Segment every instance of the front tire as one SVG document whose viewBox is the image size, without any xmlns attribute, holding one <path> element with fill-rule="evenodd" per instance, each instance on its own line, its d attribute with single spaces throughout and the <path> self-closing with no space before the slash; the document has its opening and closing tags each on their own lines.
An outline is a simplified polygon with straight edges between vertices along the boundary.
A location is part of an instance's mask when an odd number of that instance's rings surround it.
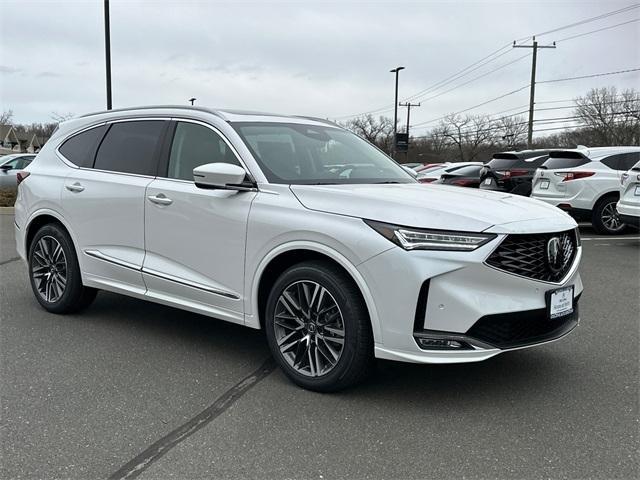
<svg viewBox="0 0 640 480">
<path fill-rule="evenodd" d="M 607 235 L 613 235 L 623 233 L 626 228 L 626 224 L 624 224 L 620 218 L 616 208 L 618 197 L 614 195 L 609 195 L 597 201 L 592 214 L 592 224 L 597 233 Z"/>
<path fill-rule="evenodd" d="M 67 232 L 57 224 L 47 224 L 37 231 L 30 246 L 28 255 L 29 275 L 31 286 L 37 300 L 47 311 L 60 314 L 76 312 L 85 308 L 93 301 L 97 293 L 95 289 L 83 286 L 77 258 L 73 244 Z"/>
<path fill-rule="evenodd" d="M 284 272 L 275 283 L 267 300 L 265 322 L 266 335 L 272 354 L 282 370 L 296 384 L 307 389 L 322 392 L 338 391 L 362 381 L 370 371 L 373 364 L 373 340 L 368 312 L 359 290 L 351 278 L 339 268 L 328 262 L 312 261 L 294 265 Z"/>
</svg>

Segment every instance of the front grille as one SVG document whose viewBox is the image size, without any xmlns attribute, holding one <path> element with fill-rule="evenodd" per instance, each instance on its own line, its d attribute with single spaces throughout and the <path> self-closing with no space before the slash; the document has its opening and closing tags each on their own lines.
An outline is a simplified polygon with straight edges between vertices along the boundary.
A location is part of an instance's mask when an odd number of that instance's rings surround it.
<svg viewBox="0 0 640 480">
<path fill-rule="evenodd" d="M 488 258 L 486 264 L 509 273 L 537 280 L 549 282 L 557 282 L 562 280 L 571 268 L 576 258 L 578 243 L 578 234 L 576 229 L 568 231 L 556 233 L 530 234 L 514 234 L 508 235 Z"/>
<path fill-rule="evenodd" d="M 467 336 L 477 339 L 499 348 L 513 348 L 551 340 L 567 333 L 575 327 L 579 318 L 578 307 L 578 296 L 574 302 L 574 312 L 563 317 L 552 319 L 548 317 L 546 309 L 532 310 L 523 312 L 489 315 L 481 318 L 466 332 Z"/>
</svg>

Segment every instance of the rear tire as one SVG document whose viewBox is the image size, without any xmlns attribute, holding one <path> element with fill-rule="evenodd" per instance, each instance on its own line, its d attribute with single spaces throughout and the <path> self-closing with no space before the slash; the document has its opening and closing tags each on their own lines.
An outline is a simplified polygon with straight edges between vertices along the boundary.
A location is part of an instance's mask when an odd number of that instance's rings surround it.
<svg viewBox="0 0 640 480">
<path fill-rule="evenodd" d="M 360 291 L 351 278 L 337 266 L 325 261 L 310 261 L 294 265 L 281 274 L 273 286 L 267 301 L 264 324 L 268 343 L 275 360 L 288 378 L 301 387 L 318 392 L 329 392 L 341 390 L 360 382 L 369 374 L 373 365 L 373 338 L 368 312 Z"/>
<path fill-rule="evenodd" d="M 30 246 L 28 254 L 29 276 L 32 289 L 36 298 L 43 308 L 50 312 L 60 314 L 76 312 L 88 307 L 96 297 L 97 290 L 83 286 L 80 271 L 74 246 L 68 234 L 61 226 L 52 223 L 43 226 L 36 233 Z"/>
<path fill-rule="evenodd" d="M 592 224 L 597 233 L 605 235 L 610 235 L 621 234 L 626 230 L 626 226 L 620 219 L 616 209 L 616 205 L 618 201 L 618 196 L 614 195 L 607 195 L 597 201 L 592 213 Z"/>
</svg>

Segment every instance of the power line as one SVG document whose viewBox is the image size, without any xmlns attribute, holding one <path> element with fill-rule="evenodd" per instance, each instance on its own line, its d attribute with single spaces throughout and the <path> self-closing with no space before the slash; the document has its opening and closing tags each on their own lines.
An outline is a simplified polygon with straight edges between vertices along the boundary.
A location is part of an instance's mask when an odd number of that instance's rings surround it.
<svg viewBox="0 0 640 480">
<path fill-rule="evenodd" d="M 451 115 L 455 115 L 466 112 L 495 101 L 519 92 L 529 87 L 528 84 L 515 90 L 511 91 L 499 96 L 492 99 L 476 105 L 460 111 L 454 113 Z M 413 125 L 415 127 L 428 124 L 443 119 L 449 115 L 446 115 L 441 117 Z"/>
<path fill-rule="evenodd" d="M 600 28 L 598 29 L 567 37 L 561 39 L 556 41 L 555 43 L 558 43 L 567 41 L 585 36 L 603 31 L 626 25 L 632 23 L 640 21 L 640 17 L 635 19 L 629 20 L 624 22 L 609 26 Z"/>
<path fill-rule="evenodd" d="M 534 34 L 537 37 L 541 37 L 541 36 L 582 25 L 588 23 L 606 18 L 635 9 L 640 7 L 640 4 L 635 4 L 623 8 L 602 14 L 579 21 L 550 30 L 543 32 Z M 525 37 L 521 41 L 526 39 L 529 37 Z"/>
<path fill-rule="evenodd" d="M 620 74 L 628 73 L 640 70 L 640 68 L 634 68 L 632 69 L 622 70 L 618 71 L 595 74 L 580 76 L 564 78 L 543 81 L 536 82 L 540 84 L 547 83 L 552 83 L 590 78 L 605 76 Z"/>
<path fill-rule="evenodd" d="M 498 71 L 519 61 L 530 56 L 532 54 L 527 54 L 512 61 L 502 65 L 492 70 L 453 87 L 449 89 L 434 95 L 425 99 L 421 99 L 422 102 L 426 102 L 430 100 L 434 99 L 459 88 Z"/>
</svg>

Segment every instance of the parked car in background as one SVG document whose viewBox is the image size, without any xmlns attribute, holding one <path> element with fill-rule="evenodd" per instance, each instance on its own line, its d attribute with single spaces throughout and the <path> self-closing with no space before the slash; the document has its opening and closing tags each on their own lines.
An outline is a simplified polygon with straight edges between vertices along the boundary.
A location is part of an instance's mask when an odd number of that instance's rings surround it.
<svg viewBox="0 0 640 480">
<path fill-rule="evenodd" d="M 478 188 L 480 183 L 480 172 L 484 165 L 480 164 L 478 165 L 469 165 L 454 169 L 448 172 L 441 174 L 440 178 L 432 183 L 439 184 L 443 184 L 474 188 Z"/>
<path fill-rule="evenodd" d="M 638 161 L 630 170 L 622 175 L 621 179 L 620 198 L 616 206 L 620 218 L 625 224 L 637 227 L 640 227 L 640 161 Z"/>
<path fill-rule="evenodd" d="M 34 296 L 45 310 L 62 315 L 88 307 L 100 288 L 263 330 L 275 361 L 292 381 L 311 390 L 330 391 L 347 387 L 363 379 L 373 366 L 374 358 L 421 363 L 479 362 L 506 351 L 547 343 L 569 334 L 579 323 L 579 301 L 583 288 L 578 268 L 582 251 L 576 222 L 558 209 L 530 199 L 436 186 L 425 188 L 389 157 L 363 139 L 333 123 L 319 119 L 182 106 L 138 108 L 102 112 L 63 122 L 30 166 L 20 172 L 14 224 L 18 254 L 24 259 Z"/>
<path fill-rule="evenodd" d="M 12 190 L 17 188 L 17 173 L 28 166 L 35 157 L 35 155 L 29 154 L 13 154 L 0 157 L 0 189 L 10 189 Z"/>
<path fill-rule="evenodd" d="M 421 183 L 431 183 L 440 179 L 441 175 L 453 172 L 466 166 L 483 166 L 482 162 L 458 162 L 456 163 L 446 163 L 433 165 L 418 171 L 417 180 Z"/>
<path fill-rule="evenodd" d="M 480 180 L 480 189 L 500 191 L 511 193 L 524 196 L 530 196 L 532 189 L 532 182 L 536 169 L 541 166 L 548 157 L 548 150 L 527 150 L 523 151 L 503 152 L 494 154 L 492 160 L 488 162 L 481 171 Z"/>
<path fill-rule="evenodd" d="M 551 151 L 548 158 L 535 175 L 532 197 L 558 207 L 566 211 L 578 220 L 590 221 L 598 233 L 606 234 L 618 234 L 625 230 L 625 224 L 619 215 L 616 206 L 620 198 L 620 184 L 622 176 L 640 160 L 640 147 L 598 147 L 592 148 L 582 147 L 577 149 Z"/>
</svg>

